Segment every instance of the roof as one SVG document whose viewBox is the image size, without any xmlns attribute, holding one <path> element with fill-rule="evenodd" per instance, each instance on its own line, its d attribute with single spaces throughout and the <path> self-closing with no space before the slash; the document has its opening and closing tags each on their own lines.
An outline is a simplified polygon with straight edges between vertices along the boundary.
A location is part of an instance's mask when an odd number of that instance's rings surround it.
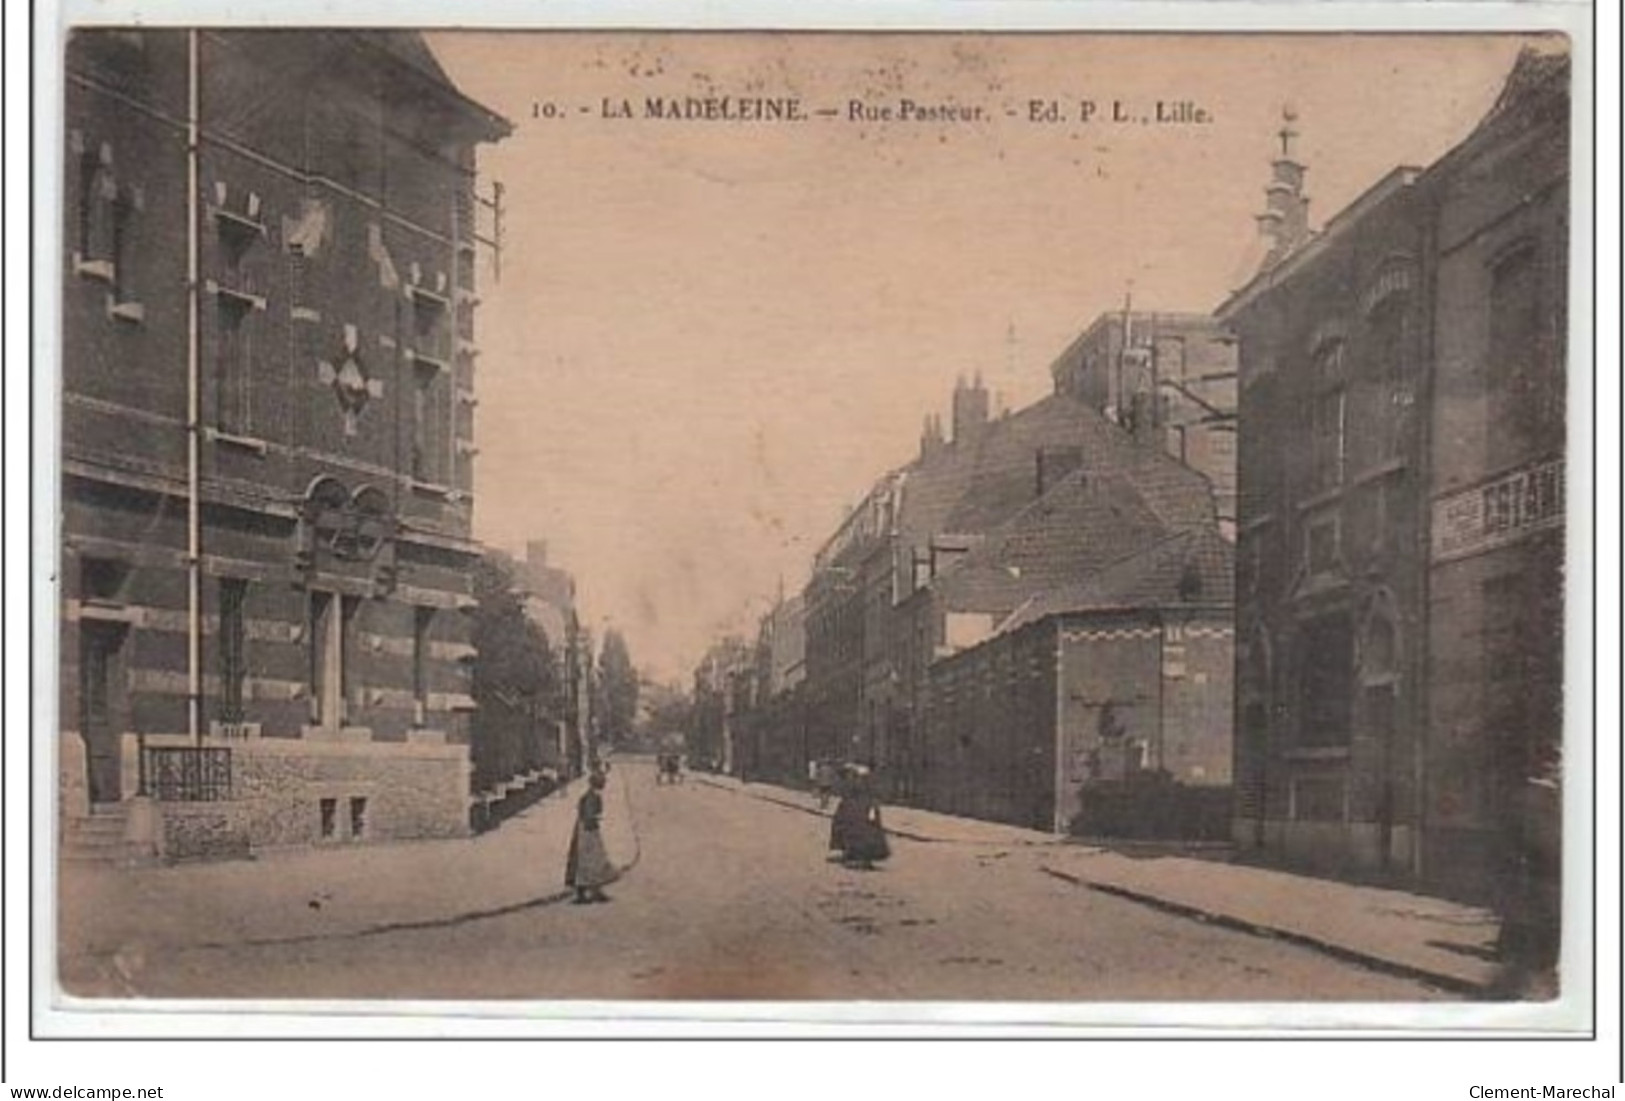
<svg viewBox="0 0 1625 1101">
<path fill-rule="evenodd" d="M 1192 527 L 1215 525 L 1213 507 L 1205 485 L 1171 505 L 1158 479 L 1129 468 L 1096 473 L 1086 469 L 1073 472 L 1040 498 L 1032 502 L 932 583 L 954 609 L 1007 613 L 1036 594 L 1070 586 Z"/>
<path fill-rule="evenodd" d="M 1571 63 L 1568 51 L 1549 52 L 1526 46 L 1520 52 L 1496 101 L 1485 118 L 1486 122 L 1549 88 L 1567 89 Z"/>
<path fill-rule="evenodd" d="M 999 628 L 1002 634 L 1055 615 L 1091 611 L 1189 607 L 1234 607 L 1234 550 L 1211 525 L 1183 530 L 1122 558 L 1087 579 L 1038 593 L 1016 610 Z"/>
<path fill-rule="evenodd" d="M 1233 291 L 1216 309 L 1215 316 L 1227 322 L 1265 291 L 1289 280 L 1334 243 L 1355 232 L 1363 219 L 1415 183 L 1422 170 L 1414 166 L 1403 165 L 1392 169 L 1331 218 L 1321 230 L 1311 232 L 1305 241 L 1288 253 L 1277 263 L 1255 271 L 1245 284 Z"/>
<path fill-rule="evenodd" d="M 1149 508 L 1173 522 L 1188 522 L 1212 513 L 1209 486 L 1201 476 L 1155 448 L 1139 444 L 1092 407 L 1072 395 L 1051 395 L 1017 412 L 989 421 L 973 439 L 950 445 L 906 469 L 899 529 L 904 541 L 920 547 L 938 534 L 979 535 L 997 530 L 1035 502 L 1037 453 L 1043 448 L 1077 448 L 1083 470 L 1098 475 L 1116 471 L 1126 473 L 1145 496 Z"/>
<path fill-rule="evenodd" d="M 384 53 L 421 78 L 435 85 L 460 107 L 469 120 L 477 125 L 483 140 L 494 141 L 512 134 L 514 127 L 510 121 L 464 94 L 450 78 L 418 31 L 393 29 L 364 29 L 347 32 Z"/>
<path fill-rule="evenodd" d="M 418 32 L 409 30 L 382 29 L 378 30 L 363 30 L 356 32 L 431 78 L 449 86 L 454 86 Z"/>
</svg>

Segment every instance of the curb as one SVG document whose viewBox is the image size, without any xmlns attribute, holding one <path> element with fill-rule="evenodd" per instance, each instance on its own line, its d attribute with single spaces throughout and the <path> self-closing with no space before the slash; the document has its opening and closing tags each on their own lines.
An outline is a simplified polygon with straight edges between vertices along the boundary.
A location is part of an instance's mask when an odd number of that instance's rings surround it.
<svg viewBox="0 0 1625 1101">
<path fill-rule="evenodd" d="M 832 813 L 803 805 L 766 794 L 745 791 L 742 787 L 733 787 L 702 778 L 696 777 L 697 782 L 716 790 L 723 791 L 794 810 L 823 819 L 829 819 L 833 817 Z M 884 831 L 887 835 L 930 844 L 950 844 L 955 843 L 947 839 L 927 836 L 885 825 Z M 968 842 L 972 844 L 983 844 L 980 842 Z"/>
<path fill-rule="evenodd" d="M 986 840 L 964 840 L 926 835 L 888 825 L 884 827 L 887 835 L 930 844 L 1000 847 L 1007 848 L 1046 848 L 1051 846 L 1073 843 L 1074 839 L 1057 837 L 1054 841 L 1034 841 L 1015 839 L 1006 841 Z M 731 786 L 697 776 L 696 782 L 714 789 L 750 798 L 825 819 L 833 817 L 832 812 L 822 811 L 764 793 L 744 790 L 743 786 Z M 989 823 L 995 825 L 1006 825 L 1002 823 Z"/>
<path fill-rule="evenodd" d="M 1420 982 L 1479 1000 L 1492 1000 L 1489 987 L 1459 977 L 1396 961 L 1305 933 L 1250 921 L 1116 885 L 1096 882 L 1044 865 L 1039 866 L 1043 873 L 1078 887 L 1135 902 L 1152 908 L 1207 924 L 1264 938 L 1286 941 L 1375 971 Z"/>
</svg>

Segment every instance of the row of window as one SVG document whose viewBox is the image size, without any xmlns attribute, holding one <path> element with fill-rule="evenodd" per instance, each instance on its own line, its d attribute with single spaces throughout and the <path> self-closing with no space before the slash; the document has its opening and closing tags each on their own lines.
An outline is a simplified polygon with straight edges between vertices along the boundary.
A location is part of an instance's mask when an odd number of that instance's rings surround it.
<svg viewBox="0 0 1625 1101">
<path fill-rule="evenodd" d="M 250 192 L 232 195 L 220 184 L 212 211 L 218 244 L 218 279 L 213 280 L 212 424 L 221 434 L 251 438 L 256 430 L 253 402 L 256 388 L 268 384 L 255 376 L 264 367 L 257 346 L 266 299 L 253 288 L 246 265 L 267 238 L 257 196 Z M 137 213 L 144 204 L 139 190 L 115 177 L 112 145 L 88 143 L 78 134 L 78 200 L 72 249 L 76 274 L 109 284 L 113 316 L 136 321 L 144 316 L 133 286 L 133 246 Z M 452 375 L 453 305 L 440 288 L 413 288 L 409 331 L 412 368 L 401 384 L 410 386 L 408 472 L 416 482 L 450 484 L 454 475 L 454 431 L 451 423 L 454 382 Z M 378 389 L 364 353 L 352 339 L 333 352 L 332 381 L 348 435 L 356 432 L 356 421 Z M 291 241 L 288 247 L 297 269 L 304 248 Z"/>
<path fill-rule="evenodd" d="M 312 726 L 337 727 L 348 721 L 348 701 L 356 698 L 360 688 L 355 651 L 361 607 L 360 597 L 315 590 L 308 593 L 303 638 L 307 653 L 306 686 Z M 221 578 L 219 584 L 218 621 L 216 635 L 222 686 L 216 717 L 223 723 L 239 723 L 245 720 L 246 683 L 248 677 L 246 608 L 250 582 L 240 578 Z M 411 661 L 412 693 L 415 706 L 414 725 L 423 725 L 428 712 L 429 680 L 429 646 L 436 609 L 420 605 L 414 609 Z"/>
<path fill-rule="evenodd" d="M 1562 434 L 1566 393 L 1563 377 L 1566 318 L 1561 295 L 1552 293 L 1556 259 L 1528 240 L 1499 253 L 1489 268 L 1485 378 L 1488 400 L 1487 421 L 1496 428 L 1487 442 L 1491 467 L 1548 449 Z M 1409 408 L 1414 404 L 1411 358 L 1413 341 L 1409 295 L 1395 292 L 1373 306 L 1360 339 L 1361 354 L 1372 367 L 1357 380 L 1350 379 L 1347 338 L 1336 325 L 1327 325 L 1311 350 L 1309 368 L 1307 494 L 1333 491 L 1345 485 L 1351 473 L 1403 457 Z"/>
</svg>

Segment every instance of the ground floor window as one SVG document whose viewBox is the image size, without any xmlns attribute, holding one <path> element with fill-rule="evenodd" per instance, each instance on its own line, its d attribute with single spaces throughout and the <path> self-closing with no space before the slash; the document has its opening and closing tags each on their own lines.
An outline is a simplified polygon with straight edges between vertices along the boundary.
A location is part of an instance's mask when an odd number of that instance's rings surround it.
<svg viewBox="0 0 1625 1101">
<path fill-rule="evenodd" d="M 319 726 L 339 726 L 345 722 L 347 701 L 355 695 L 354 664 L 351 656 L 355 626 L 360 604 L 359 598 L 314 590 L 310 595 L 307 610 L 308 667 L 307 680 L 312 722 Z"/>
<path fill-rule="evenodd" d="M 223 578 L 219 581 L 217 640 L 221 681 L 221 694 L 218 719 L 226 724 L 243 722 L 247 673 L 245 608 L 249 582 L 235 578 Z"/>
</svg>

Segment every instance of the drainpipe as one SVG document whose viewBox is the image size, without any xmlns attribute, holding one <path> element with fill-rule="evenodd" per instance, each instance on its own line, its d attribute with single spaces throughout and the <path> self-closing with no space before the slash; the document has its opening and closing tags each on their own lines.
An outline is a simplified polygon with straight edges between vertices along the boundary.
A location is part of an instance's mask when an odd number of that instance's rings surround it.
<svg viewBox="0 0 1625 1101">
<path fill-rule="evenodd" d="M 188 30 L 187 201 L 187 274 L 188 296 L 187 398 L 187 545 L 188 585 L 188 733 L 193 745 L 202 745 L 201 704 L 201 551 L 199 495 L 200 487 L 200 376 L 199 183 L 200 100 L 199 31 Z"/>
<path fill-rule="evenodd" d="M 1070 769 L 1065 765 L 1069 746 L 1065 725 L 1065 635 L 1062 618 L 1058 617 L 1051 621 L 1055 633 L 1053 654 L 1054 700 L 1053 720 L 1054 724 L 1053 748 L 1052 831 L 1056 836 L 1064 836 L 1068 832 L 1067 809 L 1065 796 Z"/>
<path fill-rule="evenodd" d="M 1416 480 L 1419 575 L 1415 582 L 1418 600 L 1413 666 L 1418 670 L 1410 708 L 1413 763 L 1413 833 L 1411 873 L 1417 881 L 1424 881 L 1430 874 L 1425 852 L 1430 829 L 1428 795 L 1433 663 L 1431 645 L 1433 439 L 1438 361 L 1438 275 L 1440 199 L 1434 194 L 1424 195 L 1423 236 L 1417 272 L 1422 328 L 1417 400 L 1413 404 L 1418 475 Z"/>
</svg>

